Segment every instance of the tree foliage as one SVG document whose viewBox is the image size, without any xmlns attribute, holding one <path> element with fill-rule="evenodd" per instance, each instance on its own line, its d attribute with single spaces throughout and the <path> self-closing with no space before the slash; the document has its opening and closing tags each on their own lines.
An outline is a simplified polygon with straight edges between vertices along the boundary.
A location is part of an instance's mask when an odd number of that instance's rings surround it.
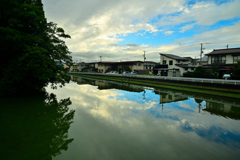
<svg viewBox="0 0 240 160">
<path fill-rule="evenodd" d="M 70 80 L 62 66 L 56 64 L 56 62 L 70 64 L 72 61 L 69 51 L 62 38 L 70 38 L 70 36 L 66 34 L 63 29 L 58 27 L 55 23 L 51 22 L 48 23 L 45 17 L 41 0 L 11 0 L 7 1 L 5 0 L 0 6 L 0 49 L 1 53 L 0 82 L 0 86 L 1 94 L 15 94 L 20 92 L 38 90 L 50 83 L 54 89 L 59 83 L 63 85 Z"/>
<path fill-rule="evenodd" d="M 233 75 L 238 76 L 240 76 L 240 62 L 239 60 L 236 64 L 235 63 L 232 71 Z"/>
</svg>

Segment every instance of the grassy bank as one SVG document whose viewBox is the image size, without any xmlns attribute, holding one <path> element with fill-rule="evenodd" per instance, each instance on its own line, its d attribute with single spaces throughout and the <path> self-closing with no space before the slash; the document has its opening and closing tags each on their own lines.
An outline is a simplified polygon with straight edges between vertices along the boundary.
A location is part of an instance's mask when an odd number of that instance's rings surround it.
<svg viewBox="0 0 240 160">
<path fill-rule="evenodd" d="M 100 79 L 107 80 L 123 82 L 127 82 L 133 84 L 142 85 L 152 87 L 170 89 L 175 90 L 179 90 L 189 92 L 199 93 L 203 94 L 212 95 L 230 98 L 240 98 L 240 90 L 236 95 L 236 90 L 232 90 L 233 93 L 231 93 L 231 90 L 227 89 L 229 90 L 218 88 L 213 88 L 202 86 L 196 88 L 196 86 L 192 85 L 187 85 L 177 84 L 173 85 L 168 83 L 151 83 L 151 81 L 145 81 L 143 80 L 139 81 L 135 79 L 130 79 L 129 81 L 126 77 L 123 81 L 123 78 L 115 77 L 94 76 L 92 75 L 84 75 L 69 73 L 70 75 L 74 75 L 83 77 L 87 77 Z"/>
</svg>

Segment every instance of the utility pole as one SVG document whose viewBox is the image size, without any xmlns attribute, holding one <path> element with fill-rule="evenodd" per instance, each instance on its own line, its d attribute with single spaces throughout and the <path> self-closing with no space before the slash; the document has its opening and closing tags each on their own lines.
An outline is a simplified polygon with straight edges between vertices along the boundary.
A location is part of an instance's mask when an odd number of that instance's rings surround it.
<svg viewBox="0 0 240 160">
<path fill-rule="evenodd" d="M 203 50 L 206 49 L 202 47 L 203 44 L 201 43 L 200 58 L 200 65 L 202 65 L 202 56 Z"/>
<path fill-rule="evenodd" d="M 102 60 L 102 56 L 100 56 L 100 63 Z"/>
<path fill-rule="evenodd" d="M 144 52 L 144 56 L 143 54 L 144 59 L 143 70 L 144 68 L 146 56 L 145 58 L 145 50 Z"/>
</svg>

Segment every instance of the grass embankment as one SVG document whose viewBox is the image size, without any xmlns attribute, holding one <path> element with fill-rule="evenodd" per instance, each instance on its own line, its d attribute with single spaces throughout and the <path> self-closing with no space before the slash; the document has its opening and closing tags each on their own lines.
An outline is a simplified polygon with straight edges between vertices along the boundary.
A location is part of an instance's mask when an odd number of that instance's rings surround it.
<svg viewBox="0 0 240 160">
<path fill-rule="evenodd" d="M 221 97 L 236 98 L 240 98 L 240 92 L 238 89 L 237 92 L 239 93 L 236 93 L 236 90 L 232 90 L 233 93 L 228 93 L 232 91 L 228 89 L 217 88 L 214 88 L 203 86 L 188 85 L 182 84 L 177 84 L 177 83 L 173 85 L 173 83 L 164 83 L 166 82 L 153 83 L 153 81 L 145 80 L 147 81 L 143 80 L 139 81 L 135 79 L 131 79 L 128 81 L 129 78 L 126 78 L 125 76 L 124 81 L 122 77 L 107 77 L 101 76 L 85 75 L 69 73 L 70 75 L 74 75 L 84 77 L 95 78 L 99 79 L 115 81 L 124 82 L 128 82 L 128 83 L 141 85 L 153 87 L 170 89 L 175 90 L 179 90 L 189 92 L 199 93 L 203 94 L 221 96 Z"/>
</svg>

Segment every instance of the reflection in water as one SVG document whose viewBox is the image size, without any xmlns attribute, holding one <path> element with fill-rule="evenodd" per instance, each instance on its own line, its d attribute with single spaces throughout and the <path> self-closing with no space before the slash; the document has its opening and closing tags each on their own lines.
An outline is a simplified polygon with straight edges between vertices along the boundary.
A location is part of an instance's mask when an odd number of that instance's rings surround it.
<svg viewBox="0 0 240 160">
<path fill-rule="evenodd" d="M 42 159 L 46 160 L 56 156 L 60 154 L 62 150 L 67 150 L 69 145 L 73 140 L 72 138 L 68 138 L 68 131 L 73 120 L 75 110 L 69 110 L 68 106 L 71 105 L 70 98 L 64 99 L 57 101 L 55 94 L 42 93 L 42 94 L 35 96 L 27 97 L 15 98 L 0 100 L 1 107 L 0 116 L 1 129 L 0 140 L 1 145 L 0 150 L 2 159 L 8 159 L 17 160 L 21 159 L 25 160 Z"/>
<path fill-rule="evenodd" d="M 182 101 L 187 100 L 190 98 L 188 97 L 194 98 L 196 103 L 198 104 L 199 113 L 200 113 L 202 109 L 211 113 L 212 114 L 234 119 L 240 119 L 240 102 L 227 99 L 216 99 L 218 98 L 213 99 L 212 97 L 198 94 L 182 92 L 178 91 L 173 91 L 161 89 L 154 89 L 154 93 L 159 96 L 159 105 L 160 103 L 163 111 L 164 107 L 164 104 L 168 104 L 174 102 L 178 102 Z M 145 92 L 146 87 L 125 83 L 110 81 L 101 80 L 92 78 L 85 78 L 76 76 L 72 76 L 72 80 L 76 82 L 78 83 L 76 84 L 89 84 L 93 85 L 98 86 L 98 89 L 116 89 L 133 92 L 142 92 L 143 94 L 143 100 L 145 100 L 145 98 L 146 90 Z M 205 100 L 206 104 L 205 108 L 203 108 L 202 104 Z M 149 88 L 152 89 L 154 88 Z"/>
<path fill-rule="evenodd" d="M 71 108 L 75 109 L 76 113 L 74 119 L 74 123 L 69 131 L 69 135 L 74 138 L 74 142 L 69 145 L 68 151 L 53 159 L 57 160 L 64 160 L 69 159 L 73 160 L 84 159 L 102 159 L 106 160 L 119 159 L 135 159 L 139 160 L 144 159 L 190 159 L 237 159 L 240 155 L 240 135 L 239 120 L 225 115 L 233 112 L 236 116 L 236 108 L 239 108 L 239 101 L 208 96 L 177 91 L 133 85 L 126 83 L 106 81 L 89 78 L 75 77 L 76 83 L 72 82 L 60 90 L 51 91 L 50 87 L 47 90 L 55 93 L 60 97 L 70 96 L 72 102 Z M 219 109 L 224 115 L 214 113 L 209 111 L 210 102 L 215 107 L 219 104 L 224 104 Z"/>
<path fill-rule="evenodd" d="M 240 118 L 240 108 L 238 104 L 238 106 L 229 104 L 230 103 L 222 103 L 210 102 L 206 102 L 206 108 L 203 110 L 210 112 L 212 114 L 219 115 L 225 117 L 239 120 Z"/>
</svg>

